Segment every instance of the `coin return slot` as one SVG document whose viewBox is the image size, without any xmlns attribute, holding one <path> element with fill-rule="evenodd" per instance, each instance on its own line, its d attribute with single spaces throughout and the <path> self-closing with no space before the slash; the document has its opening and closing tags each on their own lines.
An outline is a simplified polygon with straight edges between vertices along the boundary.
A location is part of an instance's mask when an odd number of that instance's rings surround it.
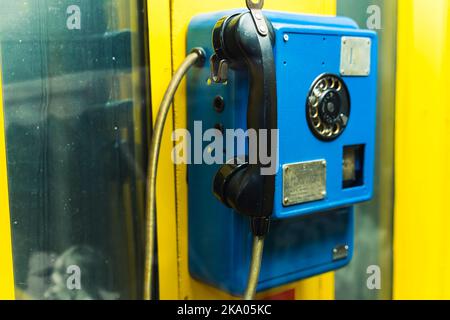
<svg viewBox="0 0 450 320">
<path fill-rule="evenodd" d="M 364 185 L 364 155 L 365 145 L 357 145 L 355 146 L 348 146 L 344 147 L 343 160 L 343 188 L 345 189 L 357 187 Z"/>
</svg>

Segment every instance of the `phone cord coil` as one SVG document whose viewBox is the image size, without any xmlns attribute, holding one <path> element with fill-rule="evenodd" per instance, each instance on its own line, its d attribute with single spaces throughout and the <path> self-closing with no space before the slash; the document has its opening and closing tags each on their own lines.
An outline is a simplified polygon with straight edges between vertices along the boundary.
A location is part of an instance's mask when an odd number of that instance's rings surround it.
<svg viewBox="0 0 450 320">
<path fill-rule="evenodd" d="M 160 106 L 153 132 L 149 154 L 147 182 L 146 205 L 146 242 L 144 280 L 144 300 L 152 300 L 153 269 L 156 234 L 156 189 L 157 169 L 160 149 L 165 123 L 176 92 L 183 78 L 191 68 L 196 65 L 202 65 L 205 61 L 205 52 L 200 47 L 192 50 L 190 54 L 185 59 L 174 75 L 168 87 Z"/>
</svg>

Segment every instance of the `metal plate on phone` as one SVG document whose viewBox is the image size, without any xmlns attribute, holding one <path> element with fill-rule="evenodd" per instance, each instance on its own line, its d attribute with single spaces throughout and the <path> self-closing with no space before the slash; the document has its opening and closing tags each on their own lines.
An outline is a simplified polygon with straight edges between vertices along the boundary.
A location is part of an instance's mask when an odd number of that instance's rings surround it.
<svg viewBox="0 0 450 320">
<path fill-rule="evenodd" d="M 326 176 L 327 164 L 325 160 L 321 160 L 317 161 L 305 162 L 283 165 L 283 206 L 291 206 L 325 199 L 327 193 L 326 188 Z"/>
<path fill-rule="evenodd" d="M 371 67 L 371 53 L 372 41 L 370 38 L 358 37 L 342 37 L 341 50 L 341 60 L 340 69 L 341 75 L 346 76 L 369 76 Z"/>
<path fill-rule="evenodd" d="M 335 261 L 344 259 L 348 258 L 349 254 L 349 246 L 347 245 L 339 245 L 333 249 L 333 260 Z"/>
</svg>

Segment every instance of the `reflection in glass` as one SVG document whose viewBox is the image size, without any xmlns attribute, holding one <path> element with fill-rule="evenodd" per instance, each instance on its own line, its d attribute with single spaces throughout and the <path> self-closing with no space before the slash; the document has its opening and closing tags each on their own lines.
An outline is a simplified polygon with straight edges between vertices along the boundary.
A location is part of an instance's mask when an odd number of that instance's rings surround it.
<svg viewBox="0 0 450 320">
<path fill-rule="evenodd" d="M 27 1 L 3 0 L 0 15 L 0 43 L 3 84 L 9 185 L 15 277 L 18 298 L 29 299 L 125 299 L 141 297 L 142 222 L 144 205 L 145 174 L 144 170 L 146 137 L 146 71 L 143 38 L 143 0 L 31 0 Z M 77 267 L 81 270 L 81 289 L 70 287 Z"/>
</svg>

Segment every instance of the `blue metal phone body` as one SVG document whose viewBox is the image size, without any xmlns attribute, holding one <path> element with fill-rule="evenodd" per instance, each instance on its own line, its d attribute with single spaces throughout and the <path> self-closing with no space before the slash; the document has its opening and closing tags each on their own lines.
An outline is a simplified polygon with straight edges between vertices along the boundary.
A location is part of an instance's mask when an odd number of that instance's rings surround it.
<svg viewBox="0 0 450 320">
<path fill-rule="evenodd" d="M 276 178 L 275 202 L 271 229 L 266 241 L 258 290 L 264 290 L 340 268 L 348 264 L 352 258 L 354 222 L 353 205 L 371 199 L 373 190 L 376 112 L 377 54 L 377 37 L 375 32 L 359 29 L 353 21 L 347 18 L 303 15 L 265 11 L 266 15 L 273 25 L 276 35 L 274 50 L 277 79 L 279 145 L 279 168 Z M 220 165 L 190 164 L 188 168 L 189 270 L 194 278 L 235 295 L 243 294 L 247 280 L 251 253 L 252 235 L 248 218 L 238 215 L 218 201 L 212 194 L 212 180 Z M 218 123 L 226 129 L 246 128 L 246 111 L 248 95 L 248 76 L 246 72 L 230 71 L 227 85 L 209 83 L 210 67 L 208 61 L 203 68 L 194 68 L 189 72 L 187 80 L 187 128 L 193 135 L 195 130 L 194 122 L 201 123 L 204 130 L 217 127 Z M 315 137 L 308 126 L 305 114 L 306 100 L 313 81 L 323 74 L 338 74 L 347 85 L 351 101 L 351 113 L 347 128 L 339 138 L 330 142 L 321 141 Z M 325 159 L 327 164 L 326 173 L 326 199 L 290 206 L 283 205 L 283 165 L 305 162 Z M 345 76 L 341 74 L 341 55 L 342 37 L 368 38 L 372 41 L 370 71 L 367 76 Z M 188 53 L 194 47 L 205 48 L 208 57 L 212 55 L 211 35 L 215 23 L 221 18 L 234 12 L 221 12 L 201 15 L 193 18 L 189 26 L 187 40 Z M 363 179 L 362 184 L 352 188 L 343 188 L 343 151 L 345 146 L 363 145 L 364 154 L 361 160 Z M 212 107 L 216 96 L 222 96 L 226 104 L 223 112 L 219 113 Z M 347 248 L 349 253 L 336 259 L 336 248 Z M 209 142 L 203 142 L 201 147 L 207 149 Z"/>
</svg>

